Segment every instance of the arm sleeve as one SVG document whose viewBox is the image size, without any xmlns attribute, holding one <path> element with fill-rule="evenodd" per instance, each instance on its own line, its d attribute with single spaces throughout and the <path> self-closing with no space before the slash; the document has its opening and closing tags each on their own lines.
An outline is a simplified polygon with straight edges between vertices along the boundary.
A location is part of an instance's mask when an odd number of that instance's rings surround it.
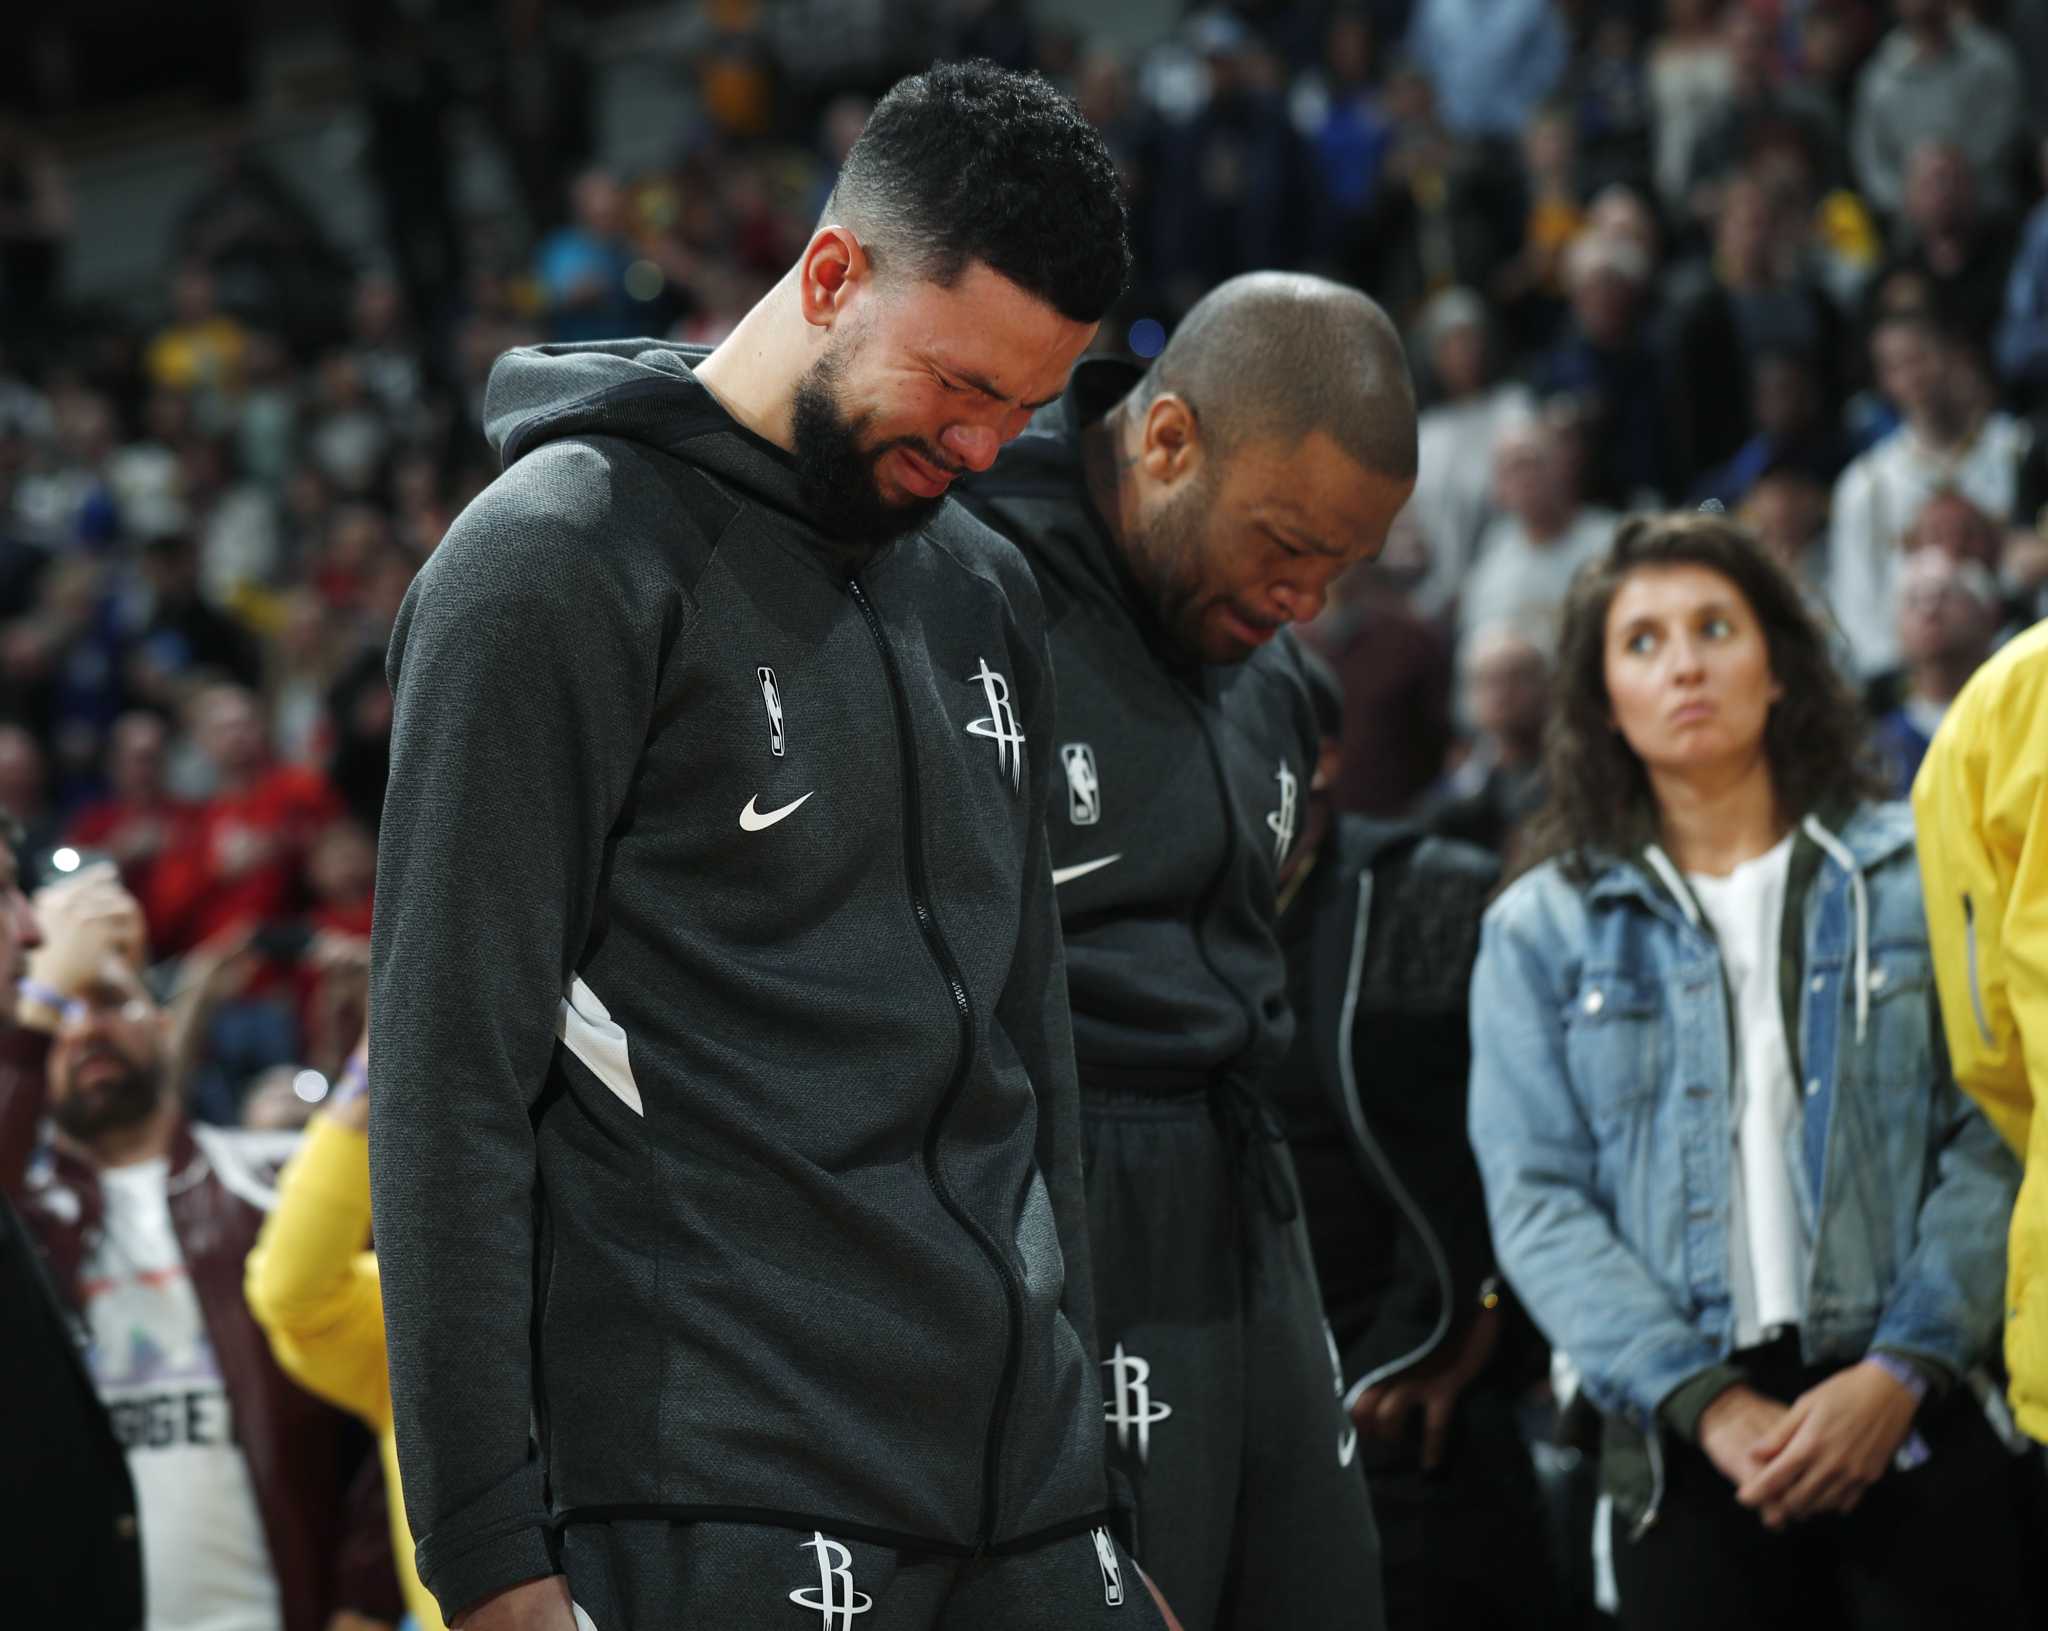
<svg viewBox="0 0 2048 1631">
<path fill-rule="evenodd" d="M 380 839 L 372 976 L 372 1187 L 402 1478 L 422 1578 L 451 1617 L 482 1597 L 552 1571 L 542 1478 L 529 1438 L 535 1405 L 529 1335 L 537 1174 L 531 1112 L 551 1071 L 558 1006 L 594 922 L 610 832 L 627 796 L 652 717 L 664 627 L 680 614 L 680 592 L 643 543 L 645 516 L 611 514 L 608 444 L 567 442 L 543 447 L 517 464 L 464 513 L 407 595 L 388 656 L 395 701 L 391 769 Z"/>
<path fill-rule="evenodd" d="M 1895 1276 L 1870 1345 L 1910 1359 L 1929 1361 L 1960 1377 L 1982 1362 L 1996 1345 L 2003 1319 L 2006 1260 L 2005 1220 L 2010 1217 L 2020 1181 L 2020 1165 L 1986 1119 L 1953 1084 L 1937 1014 L 1934 1018 L 1936 1064 L 1929 1135 L 1933 1180 L 1919 1207 L 1915 1244 Z"/>
<path fill-rule="evenodd" d="M 2031 1040 L 2034 1076 L 2048 1082 L 2048 965 L 2037 950 L 2030 960 L 2024 947 L 2048 948 L 2048 777 L 2037 739 L 2019 731 L 2023 750 L 2013 754 L 2001 741 L 1981 690 L 1966 690 L 1935 737 L 1912 788 L 1926 918 L 1946 1040 L 1957 1084 L 1979 1104 L 2013 1151 L 2025 1155 L 2034 1107 L 2026 1049 Z M 2031 1009 L 2023 1035 L 2021 1006 Z"/>
<path fill-rule="evenodd" d="M 1492 911 L 1483 929 L 1471 998 L 1473 1057 L 1469 1110 L 1471 1139 L 1485 1185 L 1496 1250 L 1504 1272 L 1543 1333 L 1579 1368 L 1588 1397 L 1604 1411 L 1622 1413 L 1648 1432 L 1664 1398 L 1717 1362 L 1719 1354 L 1687 1321 L 1635 1252 L 1621 1239 L 1596 1189 L 1598 1145 L 1572 1089 L 1562 1009 L 1570 993 L 1557 990 L 1556 958 L 1535 925 L 1502 916 L 1502 906 L 1535 904 L 1509 896 Z"/>
<path fill-rule="evenodd" d="M 245 1296 L 252 1314 L 264 1329 L 280 1368 L 309 1391 L 359 1416 L 380 1431 L 390 1419 L 390 1397 L 379 1281 L 374 1257 L 367 1250 L 371 1212 L 368 1143 L 364 1135 L 316 1115 L 305 1142 L 280 1179 L 277 1205 L 267 1216 L 245 1267 Z"/>
</svg>

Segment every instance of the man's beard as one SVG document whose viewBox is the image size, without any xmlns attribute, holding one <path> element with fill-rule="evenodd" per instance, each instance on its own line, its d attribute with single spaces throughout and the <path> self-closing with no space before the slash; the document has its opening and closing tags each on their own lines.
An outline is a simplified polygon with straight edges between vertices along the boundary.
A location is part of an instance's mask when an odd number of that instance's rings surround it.
<svg viewBox="0 0 2048 1631">
<path fill-rule="evenodd" d="M 881 459 L 899 447 L 907 447 L 938 469 L 952 471 L 956 467 L 917 437 L 900 437 L 868 449 L 860 441 L 871 415 L 848 420 L 839 401 L 842 356 L 828 349 L 799 380 L 793 399 L 793 443 L 800 490 L 810 517 L 839 557 L 857 569 L 889 542 L 924 527 L 944 504 L 946 495 L 895 502 L 883 497 L 876 473 Z"/>
<path fill-rule="evenodd" d="M 110 1046 L 98 1043 L 85 1051 L 69 1065 L 73 1080 L 61 1097 L 54 1095 L 50 1112 L 59 1129 L 81 1144 L 139 1123 L 155 1112 L 162 1096 L 163 1068 L 160 1060 L 139 1064 Z M 100 1078 L 87 1088 L 76 1084 L 76 1072 L 101 1057 L 113 1060 L 122 1067 L 118 1074 Z"/>
<path fill-rule="evenodd" d="M 1197 661 L 1209 661 L 1203 651 L 1202 624 L 1209 598 L 1199 575 L 1204 520 L 1212 497 L 1209 476 L 1204 472 L 1191 488 L 1169 499 L 1126 553 L 1129 567 L 1153 613 L 1157 625 L 1180 656 Z"/>
</svg>

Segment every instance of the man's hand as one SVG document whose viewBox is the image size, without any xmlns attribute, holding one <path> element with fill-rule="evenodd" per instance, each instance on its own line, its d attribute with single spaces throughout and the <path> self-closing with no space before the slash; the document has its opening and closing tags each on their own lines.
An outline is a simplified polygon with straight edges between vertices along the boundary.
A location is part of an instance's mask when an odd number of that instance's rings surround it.
<svg viewBox="0 0 2048 1631">
<path fill-rule="evenodd" d="M 146 933 L 139 904 L 121 883 L 111 863 L 97 863 L 64 880 L 38 890 L 32 905 L 43 940 L 27 960 L 26 977 L 31 989 L 20 1001 L 18 1017 L 22 1025 L 53 1030 L 61 1017 L 50 998 L 60 1003 L 75 996 L 103 967 L 111 954 L 139 970 L 146 956 Z"/>
<path fill-rule="evenodd" d="M 1352 1420 L 1362 1434 L 1378 1440 L 1397 1440 L 1415 1410 L 1423 1411 L 1422 1468 L 1431 1472 L 1441 1464 L 1459 1396 L 1490 1360 L 1498 1341 L 1501 1321 L 1497 1311 L 1484 1310 L 1473 1318 L 1461 1339 L 1413 1367 L 1363 1392 L 1352 1405 Z"/>
<path fill-rule="evenodd" d="M 1761 1447 L 1771 1441 L 1790 1411 L 1784 1404 L 1740 1382 L 1716 1396 L 1701 1415 L 1698 1428 L 1699 1446 L 1728 1481 L 1740 1489 L 1748 1479 L 1762 1471 L 1768 1460 Z"/>
<path fill-rule="evenodd" d="M 229 926 L 190 950 L 183 959 L 179 971 L 177 995 L 181 998 L 191 995 L 209 1010 L 243 994 L 257 973 L 262 959 L 250 949 L 258 926 L 252 922 Z"/>
<path fill-rule="evenodd" d="M 322 1109 L 329 1119 L 355 1132 L 367 1134 L 369 1125 L 368 1058 L 368 1038 L 366 1028 L 348 1057 L 340 1081 Z"/>
<path fill-rule="evenodd" d="M 558 1574 L 523 1582 L 469 1606 L 450 1620 L 452 1631 L 578 1631 L 566 1578 Z"/>
<path fill-rule="evenodd" d="M 1843 1370 L 1800 1396 L 1758 1447 L 1763 1464 L 1738 1488 L 1737 1501 L 1760 1510 L 1766 1528 L 1779 1529 L 1787 1522 L 1826 1513 L 1852 1511 L 1868 1488 L 1882 1476 L 1910 1430 L 1919 1404 L 1913 1392 L 1876 1364 L 1863 1362 Z"/>
</svg>

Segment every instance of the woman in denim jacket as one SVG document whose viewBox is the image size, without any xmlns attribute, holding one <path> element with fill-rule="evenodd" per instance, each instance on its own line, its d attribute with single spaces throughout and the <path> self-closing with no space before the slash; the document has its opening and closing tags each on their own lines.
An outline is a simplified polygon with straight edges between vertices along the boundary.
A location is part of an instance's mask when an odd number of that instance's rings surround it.
<svg viewBox="0 0 2048 1631">
<path fill-rule="evenodd" d="M 1546 768 L 1550 801 L 1530 832 L 1535 863 L 1488 911 L 1473 984 L 1470 1124 L 1501 1267 L 1603 1414 L 1602 1482 L 1616 1503 L 1615 1563 L 1625 1627 L 1944 1626 L 2020 1619 L 2020 1470 L 1975 1403 L 2000 1328 L 2005 1228 L 2019 1172 L 1990 1127 L 1953 1085 L 1943 1050 L 1908 809 L 1868 801 L 1863 721 L 1794 585 L 1725 517 L 1633 520 L 1578 580 L 1566 608 Z"/>
</svg>

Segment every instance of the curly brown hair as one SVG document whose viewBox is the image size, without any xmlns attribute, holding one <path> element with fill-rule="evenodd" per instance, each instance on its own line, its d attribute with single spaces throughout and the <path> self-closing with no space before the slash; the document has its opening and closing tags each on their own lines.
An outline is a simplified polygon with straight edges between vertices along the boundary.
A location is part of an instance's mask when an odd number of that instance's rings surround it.
<svg viewBox="0 0 2048 1631">
<path fill-rule="evenodd" d="M 1607 619 L 1615 594 L 1633 573 L 1645 567 L 1695 565 L 1715 571 L 1734 584 L 1757 617 L 1766 641 L 1771 671 L 1783 690 L 1765 725 L 1765 754 L 1780 805 L 1795 816 L 1883 795 L 1872 764 L 1867 719 L 1830 651 L 1827 635 L 1796 584 L 1745 528 L 1720 515 L 1682 514 L 1633 517 L 1621 527 L 1608 553 L 1581 568 L 1565 603 L 1551 709 L 1544 740 L 1545 802 L 1529 821 L 1519 871 L 1559 857 L 1567 874 L 1582 881 L 1591 873 L 1593 851 L 1628 855 L 1659 839 L 1659 813 L 1646 769 L 1614 723 L 1604 675 Z"/>
</svg>

